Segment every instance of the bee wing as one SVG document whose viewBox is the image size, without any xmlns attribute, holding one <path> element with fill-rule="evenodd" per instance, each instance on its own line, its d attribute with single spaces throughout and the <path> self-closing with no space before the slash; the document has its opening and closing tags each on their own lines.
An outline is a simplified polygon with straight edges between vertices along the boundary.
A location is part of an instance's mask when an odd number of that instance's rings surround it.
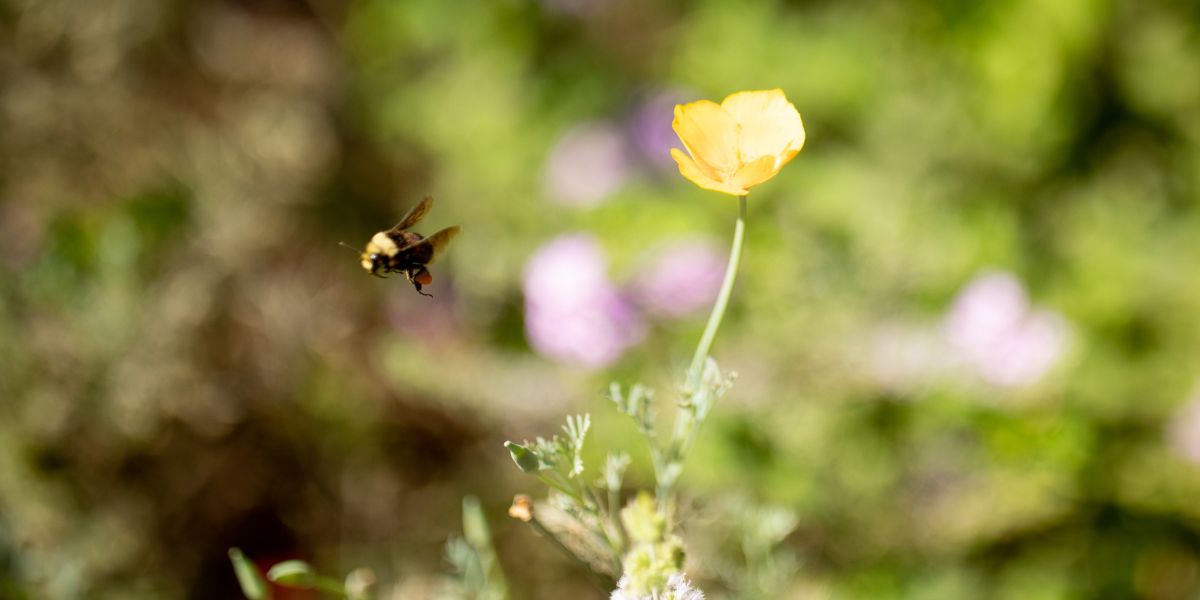
<svg viewBox="0 0 1200 600">
<path fill-rule="evenodd" d="M 400 222 L 391 229 L 392 232 L 398 232 L 410 228 L 418 222 L 427 214 L 431 207 L 432 203 L 432 196 L 426 196 L 404 216 Z"/>
<path fill-rule="evenodd" d="M 431 264 L 450 242 L 460 231 L 460 226 L 453 226 L 441 230 L 419 241 L 399 249 L 398 256 L 403 256 L 406 261 L 424 265 Z"/>
</svg>

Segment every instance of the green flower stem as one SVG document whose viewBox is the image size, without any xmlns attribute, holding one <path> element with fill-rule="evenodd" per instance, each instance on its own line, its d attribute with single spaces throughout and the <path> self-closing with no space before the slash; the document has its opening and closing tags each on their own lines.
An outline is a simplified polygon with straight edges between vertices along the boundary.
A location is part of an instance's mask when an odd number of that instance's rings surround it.
<svg viewBox="0 0 1200 600">
<path fill-rule="evenodd" d="M 612 489 L 608 489 L 608 510 L 609 524 L 614 536 L 614 541 L 622 553 L 626 546 L 626 537 L 619 517 L 620 505 L 620 497 L 619 490 Z"/>
<path fill-rule="evenodd" d="M 702 387 L 704 371 L 715 336 L 721 324 L 733 290 L 740 264 L 744 243 L 747 206 L 746 196 L 738 196 L 738 214 L 728 262 L 723 281 L 705 329 L 697 347 L 687 374 L 684 392 L 686 402 L 680 407 L 669 444 L 665 452 L 655 456 L 659 509 L 662 514 L 672 513 L 674 488 L 684 460 L 693 445 L 700 424 L 706 415 L 697 413 L 696 395 L 712 393 Z"/>
<path fill-rule="evenodd" d="M 579 502 L 582 503 L 583 499 L 567 480 L 555 471 L 552 470 L 547 473 L 543 472 L 536 473 L 538 478 L 549 487 L 553 488 Z"/>
<path fill-rule="evenodd" d="M 622 544 L 615 539 L 614 535 L 606 526 L 609 518 L 594 491 L 591 487 L 579 482 L 580 495 L 585 499 L 581 504 L 582 508 L 595 520 L 598 526 L 597 539 L 603 543 L 608 550 L 615 566 L 615 573 L 621 573 L 621 557 L 623 553 Z"/>
<path fill-rule="evenodd" d="M 723 281 L 718 296 L 708 320 L 707 324 L 696 350 L 688 372 L 689 387 L 693 389 L 698 385 L 702 376 L 705 362 L 709 355 L 716 334 L 723 319 L 734 285 L 740 264 L 744 240 L 747 200 L 745 195 L 738 197 L 738 214 L 729 258 Z"/>
</svg>

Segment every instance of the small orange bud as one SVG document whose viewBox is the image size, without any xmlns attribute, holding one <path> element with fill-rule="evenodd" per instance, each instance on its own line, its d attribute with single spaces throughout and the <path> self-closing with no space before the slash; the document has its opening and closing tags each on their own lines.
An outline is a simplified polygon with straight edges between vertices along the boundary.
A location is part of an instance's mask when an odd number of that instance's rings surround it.
<svg viewBox="0 0 1200 600">
<path fill-rule="evenodd" d="M 526 522 L 530 522 L 533 518 L 533 501 L 528 495 L 519 494 L 514 497 L 513 502 L 508 512 L 510 517 Z"/>
</svg>

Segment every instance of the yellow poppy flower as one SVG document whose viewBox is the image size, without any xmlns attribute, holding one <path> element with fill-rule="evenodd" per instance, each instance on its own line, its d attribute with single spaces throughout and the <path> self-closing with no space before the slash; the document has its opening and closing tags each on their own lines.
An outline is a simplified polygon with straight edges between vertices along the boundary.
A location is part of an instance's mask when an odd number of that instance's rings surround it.
<svg viewBox="0 0 1200 600">
<path fill-rule="evenodd" d="M 800 151 L 804 143 L 805 133 L 799 113 L 779 88 L 774 90 L 737 92 L 726 97 L 721 104 L 705 100 L 675 106 L 673 128 L 686 148 L 687 154 L 675 147 L 670 151 L 683 176 L 702 188 L 738 196 L 746 195 L 750 187 L 769 180 Z"/>
</svg>

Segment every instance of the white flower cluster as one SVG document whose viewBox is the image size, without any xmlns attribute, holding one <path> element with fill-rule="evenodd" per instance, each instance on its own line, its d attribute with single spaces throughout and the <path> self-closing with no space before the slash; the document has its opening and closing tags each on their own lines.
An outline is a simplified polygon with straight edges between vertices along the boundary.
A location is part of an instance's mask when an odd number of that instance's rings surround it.
<svg viewBox="0 0 1200 600">
<path fill-rule="evenodd" d="M 682 573 L 677 573 L 670 576 L 667 583 L 667 589 L 661 593 L 653 593 L 649 595 L 635 595 L 627 592 L 628 576 L 622 576 L 618 582 L 617 589 L 612 592 L 609 600 L 704 600 L 705 596 L 701 590 L 694 588 Z"/>
</svg>

